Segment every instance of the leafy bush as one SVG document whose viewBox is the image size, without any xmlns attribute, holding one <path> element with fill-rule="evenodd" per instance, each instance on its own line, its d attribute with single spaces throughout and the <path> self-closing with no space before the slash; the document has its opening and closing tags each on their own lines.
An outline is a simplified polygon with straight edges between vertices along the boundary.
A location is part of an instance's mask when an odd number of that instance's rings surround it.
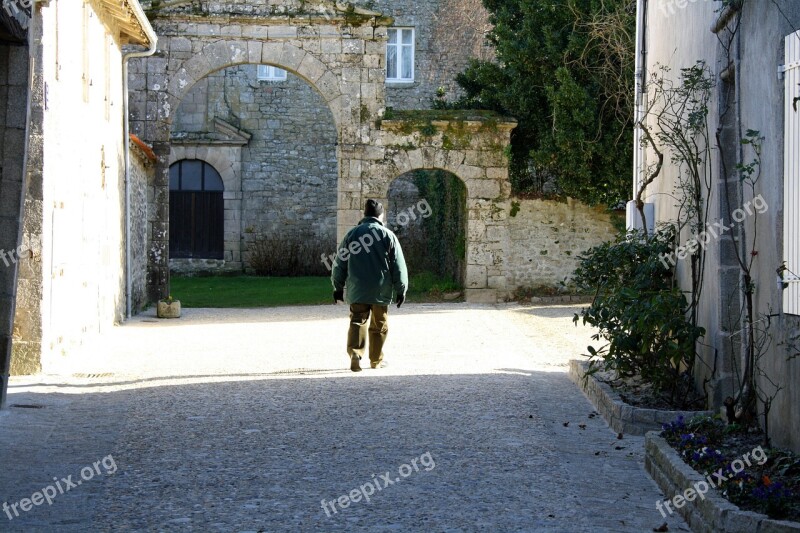
<svg viewBox="0 0 800 533">
<path fill-rule="evenodd" d="M 661 257 L 672 252 L 675 236 L 673 230 L 665 229 L 646 239 L 638 232 L 622 234 L 614 241 L 594 247 L 581 256 L 573 280 L 579 288 L 595 294 L 594 302 L 574 317 L 575 324 L 579 320 L 598 328 L 600 332 L 592 336 L 594 340 L 604 339 L 609 342 L 599 349 L 589 346 L 590 359 L 594 362 L 602 361 L 604 369 L 616 371 L 621 377 L 639 376 L 658 392 L 667 393 L 672 403 L 686 400 L 686 374 L 691 372 L 695 358 L 695 343 L 705 333 L 704 329 L 687 321 L 687 300 L 674 279 L 674 271 Z"/>
<path fill-rule="evenodd" d="M 330 273 L 322 262 L 321 257 L 323 253 L 333 253 L 335 246 L 331 245 L 330 250 L 326 249 L 318 237 L 310 234 L 289 236 L 275 233 L 271 234 L 261 233 L 255 236 L 248 246 L 248 265 L 257 276 L 326 276 Z"/>
</svg>

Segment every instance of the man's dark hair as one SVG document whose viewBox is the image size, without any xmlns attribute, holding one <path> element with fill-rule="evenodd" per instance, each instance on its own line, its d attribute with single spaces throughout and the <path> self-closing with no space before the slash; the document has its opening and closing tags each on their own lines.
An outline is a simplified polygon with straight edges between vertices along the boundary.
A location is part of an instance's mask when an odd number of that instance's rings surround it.
<svg viewBox="0 0 800 533">
<path fill-rule="evenodd" d="M 378 201 L 373 199 L 367 199 L 364 212 L 364 216 L 368 217 L 372 217 L 379 218 L 384 213 L 384 209 L 382 204 Z"/>
</svg>

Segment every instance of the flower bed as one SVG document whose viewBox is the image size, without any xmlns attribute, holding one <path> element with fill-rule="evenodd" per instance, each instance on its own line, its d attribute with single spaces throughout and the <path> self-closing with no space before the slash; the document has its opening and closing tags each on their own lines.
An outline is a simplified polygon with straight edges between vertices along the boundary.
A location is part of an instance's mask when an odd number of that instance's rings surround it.
<svg viewBox="0 0 800 533">
<path fill-rule="evenodd" d="M 775 520 L 800 520 L 800 456 L 789 451 L 763 447 L 763 434 L 735 424 L 729 425 L 716 418 L 704 416 L 688 420 L 682 417 L 664 425 L 660 436 L 674 451 L 680 459 L 695 470 L 701 478 L 683 489 L 700 486 L 714 491 L 743 510 L 763 514 Z M 792 529 L 800 531 L 800 524 L 795 523 Z M 651 447 L 648 442 L 648 458 L 651 454 Z M 666 493 L 672 493 L 662 486 Z M 780 527 L 788 527 L 788 522 Z"/>
</svg>

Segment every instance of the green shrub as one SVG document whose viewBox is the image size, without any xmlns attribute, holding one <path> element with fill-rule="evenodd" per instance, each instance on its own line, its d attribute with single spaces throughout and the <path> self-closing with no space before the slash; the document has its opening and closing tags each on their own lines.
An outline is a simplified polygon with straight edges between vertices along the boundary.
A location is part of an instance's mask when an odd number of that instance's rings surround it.
<svg viewBox="0 0 800 533">
<path fill-rule="evenodd" d="M 651 383 L 657 392 L 667 393 L 673 402 L 679 401 L 695 360 L 695 342 L 706 333 L 704 329 L 692 324 L 687 319 L 688 301 L 675 280 L 674 269 L 667 266 L 660 256 L 672 252 L 675 238 L 674 231 L 666 229 L 656 232 L 648 241 L 639 233 L 633 232 L 620 235 L 617 240 L 594 247 L 581 256 L 573 280 L 579 288 L 595 295 L 593 303 L 574 316 L 574 322 L 582 321 L 600 329 L 593 339 L 609 341 L 602 348 L 588 347 L 590 359 L 606 369 L 615 371 L 622 377 L 640 376 L 644 381 Z"/>
</svg>

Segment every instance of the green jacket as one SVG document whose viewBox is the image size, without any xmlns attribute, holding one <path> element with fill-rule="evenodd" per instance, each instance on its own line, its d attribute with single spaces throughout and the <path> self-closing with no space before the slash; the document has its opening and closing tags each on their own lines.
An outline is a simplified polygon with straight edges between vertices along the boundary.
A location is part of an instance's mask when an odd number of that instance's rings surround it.
<svg viewBox="0 0 800 533">
<path fill-rule="evenodd" d="M 408 287 L 408 274 L 401 246 L 395 234 L 381 223 L 377 218 L 368 217 L 361 220 L 358 225 L 349 231 L 338 248 L 332 271 L 331 280 L 335 291 L 347 288 L 346 301 L 349 305 L 355 303 L 378 305 L 391 305 L 394 294 L 405 295 Z"/>
</svg>

